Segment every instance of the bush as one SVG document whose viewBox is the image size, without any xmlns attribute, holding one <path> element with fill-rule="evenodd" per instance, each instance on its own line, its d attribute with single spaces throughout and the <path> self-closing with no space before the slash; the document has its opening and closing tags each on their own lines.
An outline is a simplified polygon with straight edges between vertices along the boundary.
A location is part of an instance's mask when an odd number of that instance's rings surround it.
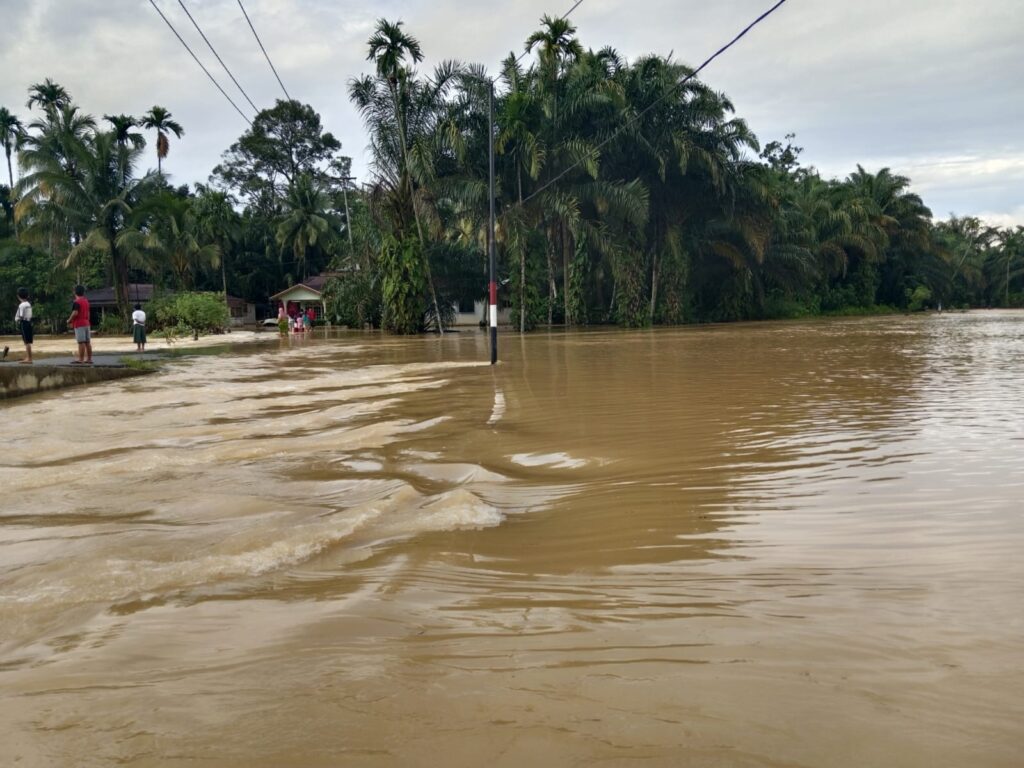
<svg viewBox="0 0 1024 768">
<path fill-rule="evenodd" d="M 215 293 L 182 293 L 160 300 L 154 311 L 159 327 L 177 326 L 186 332 L 191 332 L 194 339 L 198 339 L 200 332 L 222 332 L 229 321 L 229 314 L 222 295 Z"/>
<path fill-rule="evenodd" d="M 923 310 L 926 304 L 932 300 L 932 293 L 930 289 L 925 286 L 919 285 L 912 290 L 908 289 L 905 292 L 908 301 L 907 308 L 910 312 L 915 312 Z"/>
<path fill-rule="evenodd" d="M 333 323 L 358 328 L 368 325 L 379 326 L 381 321 L 381 300 L 380 283 L 375 276 L 362 271 L 351 271 L 330 279 L 324 289 L 324 297 L 328 316 Z"/>
<path fill-rule="evenodd" d="M 385 329 L 398 334 L 412 334 L 423 330 L 427 303 L 425 295 L 427 285 L 421 248 L 415 238 L 399 242 L 392 237 L 387 239 L 382 248 L 381 259 L 382 324 Z"/>
<path fill-rule="evenodd" d="M 96 332 L 106 335 L 118 335 L 126 333 L 127 325 L 123 319 L 115 313 L 103 315 Z"/>
</svg>

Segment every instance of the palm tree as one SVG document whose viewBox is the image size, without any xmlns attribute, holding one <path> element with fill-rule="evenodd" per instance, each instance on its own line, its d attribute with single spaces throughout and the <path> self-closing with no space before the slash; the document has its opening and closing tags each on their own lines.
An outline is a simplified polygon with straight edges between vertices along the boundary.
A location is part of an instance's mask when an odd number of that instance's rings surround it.
<svg viewBox="0 0 1024 768">
<path fill-rule="evenodd" d="M 542 28 L 531 35 L 525 43 L 525 51 L 531 53 L 538 48 L 539 68 L 536 74 L 538 91 L 543 105 L 545 118 L 542 139 L 550 154 L 546 169 L 549 180 L 556 177 L 568 166 L 585 159 L 585 168 L 596 178 L 596 160 L 591 149 L 585 144 L 563 141 L 564 132 L 562 124 L 564 118 L 560 109 L 564 73 L 583 56 L 583 47 L 575 37 L 576 27 L 567 20 L 544 15 L 541 20 Z M 556 214 L 548 219 L 548 326 L 552 324 L 552 310 L 557 297 L 554 262 L 555 246 L 559 246 L 562 252 L 563 270 L 563 299 L 566 325 L 572 323 L 568 285 L 570 256 L 575 250 L 567 231 L 569 224 L 567 218 Z M 562 201 L 566 212 L 572 219 L 575 206 L 571 201 Z"/>
<path fill-rule="evenodd" d="M 146 140 L 142 134 L 131 129 L 139 127 L 139 121 L 131 115 L 119 114 L 121 115 L 104 115 L 104 120 L 110 123 L 117 143 L 121 146 L 125 146 L 129 144 L 136 148 L 143 148 L 146 144 Z"/>
<path fill-rule="evenodd" d="M 32 85 L 29 89 L 29 98 L 26 104 L 27 108 L 31 109 L 38 104 L 43 110 L 47 114 L 68 106 L 72 103 L 71 96 L 64 87 L 47 78 L 44 82 Z"/>
<path fill-rule="evenodd" d="M 241 239 L 243 230 L 241 218 L 233 206 L 230 198 L 225 192 L 213 190 L 201 185 L 197 185 L 197 195 L 191 208 L 196 221 L 196 229 L 199 237 L 207 242 L 217 245 L 220 251 L 220 263 L 222 275 L 222 287 L 226 303 L 228 294 L 226 272 L 227 256 Z"/>
<path fill-rule="evenodd" d="M 170 147 L 168 133 L 173 133 L 179 140 L 185 132 L 180 124 L 173 120 L 170 112 L 161 106 L 153 106 L 141 119 L 140 126 L 147 129 L 157 130 L 157 145 L 158 173 L 162 173 L 162 160 L 168 156 Z"/>
<path fill-rule="evenodd" d="M 365 76 L 350 82 L 350 94 L 370 131 L 377 185 L 398 239 L 407 238 L 407 219 L 410 212 L 433 306 L 438 332 L 443 333 L 442 315 L 430 267 L 427 234 L 424 222 L 429 191 L 424 187 L 433 177 L 435 169 L 433 162 L 438 147 L 457 138 L 453 132 L 440 129 L 447 95 L 461 71 L 461 65 L 449 61 L 437 67 L 432 81 L 420 82 L 406 62 L 419 63 L 424 57 L 418 40 L 402 31 L 402 23 L 379 19 L 374 35 L 369 39 L 367 60 L 375 63 L 376 77 Z"/>
<path fill-rule="evenodd" d="M 140 149 L 145 147 L 146 141 L 142 134 L 132 129 L 138 126 L 138 121 L 130 115 L 120 114 L 122 115 L 104 115 L 104 119 L 111 124 L 116 143 L 123 148 L 130 144 L 135 148 Z M 121 167 L 121 173 L 125 175 L 125 168 Z"/>
<path fill-rule="evenodd" d="M 329 212 L 330 198 L 319 184 L 308 174 L 301 174 L 288 192 L 285 202 L 285 213 L 278 219 L 275 237 L 282 250 L 291 250 L 299 276 L 305 279 L 309 252 L 314 249 L 323 249 L 331 243 L 340 229 L 340 222 Z"/>
<path fill-rule="evenodd" d="M 84 113 L 75 105 L 69 103 L 50 110 L 45 119 L 35 120 L 29 124 L 28 129 L 23 138 L 22 149 L 19 154 L 22 165 L 36 165 L 52 160 L 60 164 L 68 174 L 75 172 L 78 157 L 82 145 L 89 142 L 96 130 L 96 121 L 92 116 Z"/>
<path fill-rule="evenodd" d="M 510 251 L 515 253 L 519 259 L 518 292 L 519 333 L 524 333 L 527 325 L 527 255 L 529 248 L 528 224 L 524 214 L 525 191 L 539 178 L 546 158 L 546 152 L 539 134 L 541 118 L 541 105 L 534 89 L 530 88 L 530 80 L 511 53 L 503 63 L 502 76 L 508 91 L 497 108 L 496 121 L 499 127 L 494 149 L 496 154 L 509 156 L 515 174 L 514 185 L 517 205 L 512 215 L 506 216 L 503 224 L 509 235 L 507 241 Z"/>
<path fill-rule="evenodd" d="M 24 135 L 24 129 L 18 117 L 10 112 L 4 107 L 0 107 L 0 141 L 4 148 L 8 168 L 10 203 L 14 205 L 14 184 L 11 157 L 13 151 L 19 147 Z"/>
<path fill-rule="evenodd" d="M 44 151 L 52 145 L 45 140 L 20 155 L 27 172 L 18 183 L 20 200 L 16 208 L 16 217 L 27 224 L 25 237 L 71 244 L 64 259 L 65 266 L 70 266 L 86 254 L 100 254 L 107 257 L 114 280 L 119 309 L 125 317 L 128 312 L 128 251 L 121 247 L 118 236 L 126 229 L 126 221 L 152 177 L 134 178 L 131 173 L 141 154 L 140 148 L 118 145 L 114 133 L 87 133 L 64 136 L 59 154 Z"/>
<path fill-rule="evenodd" d="M 1011 283 L 1024 275 L 1024 226 L 1019 225 L 1013 229 L 1007 228 L 998 232 L 999 247 L 991 251 L 987 265 L 990 276 L 990 283 L 993 299 L 1000 287 L 1003 295 L 1002 306 L 1009 308 L 1011 304 Z"/>
<path fill-rule="evenodd" d="M 163 194 L 150 199 L 135 210 L 134 226 L 121 232 L 117 238 L 117 245 L 124 253 L 134 256 L 157 272 L 164 267 L 169 268 L 175 285 L 181 290 L 193 290 L 199 273 L 205 266 L 216 267 L 220 264 L 220 248 L 214 244 L 202 244 L 191 200 L 170 194 Z"/>
<path fill-rule="evenodd" d="M 744 150 L 757 148 L 757 141 L 743 120 L 730 117 L 734 109 L 730 101 L 691 76 L 691 69 L 658 56 L 648 56 L 635 61 L 632 66 L 618 66 L 616 79 L 621 82 L 625 107 L 621 114 L 624 130 L 610 161 L 616 165 L 615 172 L 627 178 L 636 173 L 650 194 L 650 213 L 644 233 L 649 287 L 647 322 L 652 323 L 658 310 L 659 291 L 668 272 L 676 275 L 675 283 L 685 279 L 689 260 L 695 250 L 726 259 L 748 270 L 764 258 L 764 241 L 752 236 L 751 221 L 736 216 L 737 206 L 727 209 L 724 202 L 741 192 L 740 163 Z M 677 295 L 682 286 L 670 281 L 669 288 Z M 674 322 L 683 319 L 673 312 Z M 681 306 L 681 296 L 673 302 Z M 608 54 L 613 67 L 616 59 Z"/>
<path fill-rule="evenodd" d="M 983 302 L 986 285 L 985 264 L 999 237 L 998 229 L 986 225 L 976 217 L 961 217 L 951 216 L 948 220 L 937 224 L 935 234 L 939 248 L 945 255 L 950 266 L 949 283 L 955 300 L 975 305 Z"/>
</svg>

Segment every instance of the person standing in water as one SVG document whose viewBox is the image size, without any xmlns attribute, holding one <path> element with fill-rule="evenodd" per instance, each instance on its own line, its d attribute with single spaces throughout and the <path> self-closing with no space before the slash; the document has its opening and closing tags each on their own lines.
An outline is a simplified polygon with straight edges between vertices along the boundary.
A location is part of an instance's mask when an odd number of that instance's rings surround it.
<svg viewBox="0 0 1024 768">
<path fill-rule="evenodd" d="M 17 296 L 20 301 L 15 317 L 15 322 L 18 327 L 25 345 L 26 355 L 20 362 L 24 364 L 33 364 L 32 351 L 32 346 L 34 337 L 32 321 L 32 307 L 29 301 L 29 294 L 26 288 L 22 287 L 17 289 Z"/>
<path fill-rule="evenodd" d="M 136 303 L 132 315 L 133 339 L 137 346 L 137 352 L 145 352 L 146 336 L 145 324 L 146 322 L 146 314 L 142 309 L 141 304 Z"/>
<path fill-rule="evenodd" d="M 72 304 L 72 311 L 67 324 L 73 328 L 78 348 L 76 360 L 72 361 L 72 364 L 87 365 L 92 365 L 92 356 L 90 310 L 89 302 L 85 297 L 85 287 L 77 284 L 74 289 L 75 297 Z"/>
</svg>

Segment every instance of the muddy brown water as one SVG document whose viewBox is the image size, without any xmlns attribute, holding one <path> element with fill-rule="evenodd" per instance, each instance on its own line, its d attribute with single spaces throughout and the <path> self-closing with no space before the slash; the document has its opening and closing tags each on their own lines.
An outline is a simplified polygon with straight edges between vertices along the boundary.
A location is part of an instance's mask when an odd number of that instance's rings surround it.
<svg viewBox="0 0 1024 768">
<path fill-rule="evenodd" d="M 593 766 L 1021 766 L 1024 749 L 1024 313 L 992 313 L 502 337 L 502 364 L 488 367 L 485 336 L 471 332 L 426 340 L 354 335 L 175 362 L 161 375 L 3 403 L 0 484 L 0 765 L 35 766 Z"/>
</svg>

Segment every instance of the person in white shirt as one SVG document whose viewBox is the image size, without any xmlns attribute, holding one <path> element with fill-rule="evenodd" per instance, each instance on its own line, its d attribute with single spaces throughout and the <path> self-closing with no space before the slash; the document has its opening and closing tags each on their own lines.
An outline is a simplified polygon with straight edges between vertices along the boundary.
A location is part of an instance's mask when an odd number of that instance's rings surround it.
<svg viewBox="0 0 1024 768">
<path fill-rule="evenodd" d="M 144 352 L 146 341 L 146 332 L 145 328 L 146 318 L 146 314 L 142 309 L 140 304 L 135 304 L 132 315 L 133 339 L 137 346 L 137 352 Z"/>
<path fill-rule="evenodd" d="M 25 345 L 26 355 L 20 362 L 24 364 L 33 364 L 32 351 L 32 347 L 34 336 L 32 321 L 32 308 L 31 304 L 28 300 L 29 294 L 27 289 L 23 287 L 17 290 L 17 296 L 20 301 L 15 317 L 15 322 L 18 327 Z"/>
</svg>

